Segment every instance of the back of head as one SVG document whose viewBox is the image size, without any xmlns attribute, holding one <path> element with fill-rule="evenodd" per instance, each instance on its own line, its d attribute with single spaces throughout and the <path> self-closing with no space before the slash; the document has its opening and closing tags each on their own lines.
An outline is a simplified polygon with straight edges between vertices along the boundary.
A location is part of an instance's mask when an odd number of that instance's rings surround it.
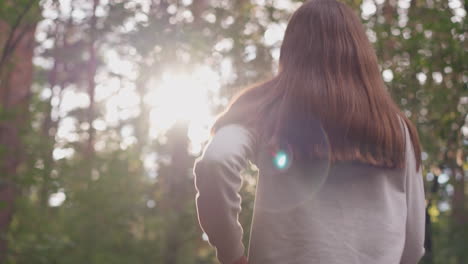
<svg viewBox="0 0 468 264">
<path fill-rule="evenodd" d="M 391 168 L 404 166 L 405 135 L 401 126 L 400 119 L 408 126 L 419 168 L 420 160 L 420 147 L 416 129 L 404 114 L 399 110 L 386 89 L 379 70 L 375 52 L 358 17 L 351 8 L 336 0 L 312 0 L 303 4 L 292 16 L 288 24 L 281 48 L 279 73 L 272 79 L 264 83 L 245 90 L 235 97 L 226 111 L 220 115 L 213 128 L 213 132 L 222 125 L 228 123 L 240 123 L 253 128 L 265 144 L 288 145 L 298 159 L 325 158 L 335 161 L 353 161 Z"/>
<path fill-rule="evenodd" d="M 306 71 L 309 73 L 321 73 L 332 70 L 344 75 L 343 77 L 350 77 L 346 75 L 356 75 L 356 69 L 363 67 L 371 71 L 379 71 L 372 66 L 376 66 L 377 61 L 371 45 L 366 36 L 363 26 L 354 11 L 344 4 L 335 0 L 312 0 L 303 4 L 293 15 L 288 24 L 281 49 L 280 62 L 280 67 L 284 70 Z M 359 63 L 370 63 L 367 65 L 355 65 Z"/>
</svg>

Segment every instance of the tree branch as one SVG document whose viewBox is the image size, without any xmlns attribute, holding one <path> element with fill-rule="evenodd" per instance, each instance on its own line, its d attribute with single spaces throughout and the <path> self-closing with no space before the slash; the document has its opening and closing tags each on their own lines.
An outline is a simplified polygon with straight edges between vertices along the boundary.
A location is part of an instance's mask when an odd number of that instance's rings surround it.
<svg viewBox="0 0 468 264">
<path fill-rule="evenodd" d="M 21 34 L 13 41 L 14 36 L 17 29 L 26 15 L 31 9 L 33 5 L 38 0 L 30 0 L 23 11 L 17 18 L 15 22 L 14 22 L 12 26 L 6 42 L 5 43 L 4 47 L 2 49 L 2 53 L 0 61 L 0 70 L 3 68 L 4 64 L 8 58 L 14 51 L 15 48 L 17 44 L 24 35 L 24 34 L 26 30 L 23 30 Z"/>
</svg>

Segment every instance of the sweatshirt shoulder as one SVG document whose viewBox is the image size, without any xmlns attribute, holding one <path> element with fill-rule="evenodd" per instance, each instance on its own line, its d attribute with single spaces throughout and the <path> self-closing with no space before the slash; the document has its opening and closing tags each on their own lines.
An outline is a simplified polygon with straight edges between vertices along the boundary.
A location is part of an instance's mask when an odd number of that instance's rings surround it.
<svg viewBox="0 0 468 264">
<path fill-rule="evenodd" d="M 219 128 L 208 142 L 203 152 L 201 159 L 209 161 L 225 161 L 226 159 L 237 158 L 241 158 L 250 159 L 254 150 L 254 146 L 256 142 L 255 132 L 251 129 L 239 124 L 229 124 Z"/>
</svg>

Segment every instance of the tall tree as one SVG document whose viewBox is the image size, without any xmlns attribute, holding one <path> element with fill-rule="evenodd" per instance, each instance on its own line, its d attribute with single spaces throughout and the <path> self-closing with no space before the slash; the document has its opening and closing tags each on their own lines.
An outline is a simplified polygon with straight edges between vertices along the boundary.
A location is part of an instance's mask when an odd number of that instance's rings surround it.
<svg viewBox="0 0 468 264">
<path fill-rule="evenodd" d="M 1 1 L 0 6 L 0 43 L 1 47 L 0 70 L 0 98 L 1 102 L 0 115 L 0 157 L 0 204 L 0 263 L 6 260 L 7 242 L 5 236 L 14 212 L 14 203 L 19 191 L 15 183 L 15 179 L 23 159 L 23 147 L 21 137 L 24 129 L 27 125 L 27 113 L 33 74 L 33 66 L 32 61 L 34 45 L 34 36 L 38 15 L 38 2 L 34 0 L 26 1 Z"/>
</svg>

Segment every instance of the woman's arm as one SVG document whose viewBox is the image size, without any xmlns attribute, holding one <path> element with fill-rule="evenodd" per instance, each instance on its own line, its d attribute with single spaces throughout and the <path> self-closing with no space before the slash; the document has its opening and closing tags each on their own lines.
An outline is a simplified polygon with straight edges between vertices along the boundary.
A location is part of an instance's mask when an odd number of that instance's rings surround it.
<svg viewBox="0 0 468 264">
<path fill-rule="evenodd" d="M 242 179 L 240 175 L 240 171 L 245 168 L 246 164 L 252 153 L 252 149 L 254 138 L 250 131 L 242 126 L 234 124 L 230 124 L 220 128 L 213 137 L 206 147 L 201 158 L 197 160 L 194 166 L 195 186 L 197 191 L 196 198 L 196 203 L 199 222 L 201 227 L 208 237 L 211 245 L 216 248 L 217 256 L 221 263 L 226 264 L 232 264 L 241 259 L 244 254 L 245 248 L 242 242 L 243 230 L 238 220 L 238 218 L 241 208 L 241 198 L 239 194 L 242 184 Z"/>
<path fill-rule="evenodd" d="M 425 207 L 426 205 L 422 172 L 422 164 L 417 172 L 416 170 L 416 162 L 413 149 L 408 132 L 405 125 L 406 139 L 406 160 L 407 160 L 405 172 L 405 186 L 407 210 L 406 233 L 405 243 L 402 258 L 400 264 L 416 264 L 424 254 L 425 250 L 424 248 L 425 228 Z"/>
</svg>

